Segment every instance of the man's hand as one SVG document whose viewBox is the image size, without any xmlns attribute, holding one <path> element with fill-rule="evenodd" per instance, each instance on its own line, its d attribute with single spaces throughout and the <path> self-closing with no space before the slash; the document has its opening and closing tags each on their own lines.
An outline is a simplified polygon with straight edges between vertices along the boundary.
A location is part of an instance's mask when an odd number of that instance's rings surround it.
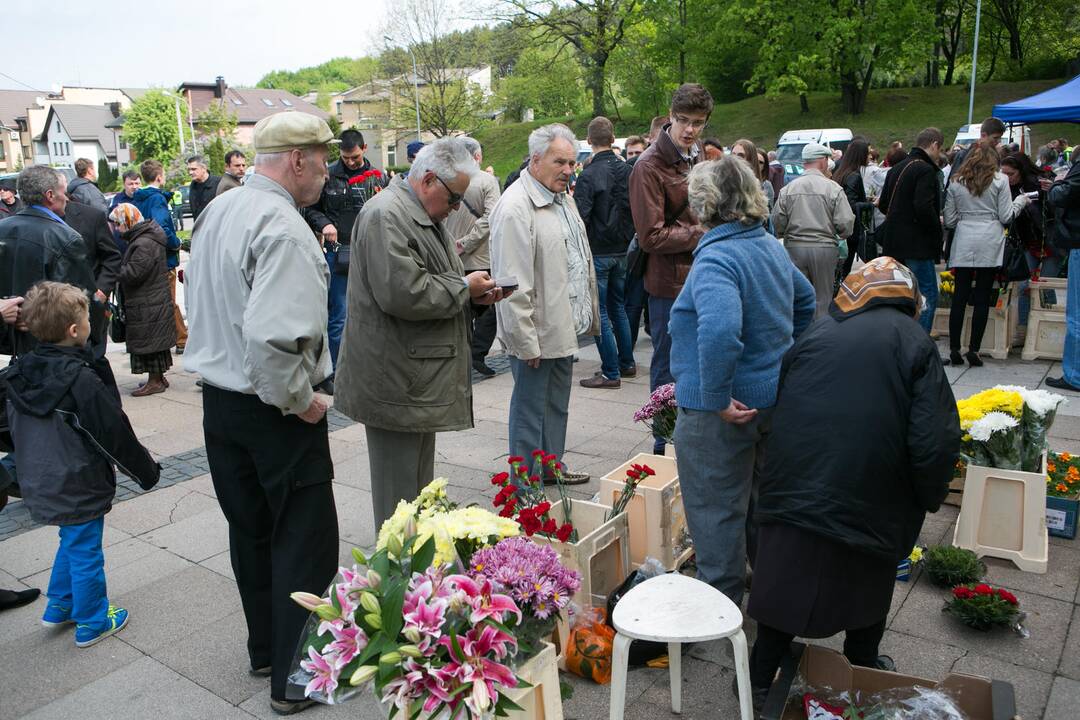
<svg viewBox="0 0 1080 720">
<path fill-rule="evenodd" d="M 460 240 L 455 240 L 455 249 L 457 254 L 460 255 L 464 253 L 464 243 Z"/>
<path fill-rule="evenodd" d="M 1040 188 L 1045 192 L 1050 190 L 1054 183 L 1054 180 L 1045 178 L 1040 178 L 1039 181 Z"/>
<path fill-rule="evenodd" d="M 21 310 L 21 305 L 25 299 L 20 296 L 0 300 L 0 316 L 5 324 L 16 324 Z"/>
<path fill-rule="evenodd" d="M 538 357 L 530 359 L 523 359 L 526 364 L 531 368 L 536 369 L 540 367 L 541 357 Z"/>
<path fill-rule="evenodd" d="M 732 398 L 730 405 L 724 410 L 719 412 L 722 419 L 726 422 L 737 425 L 745 424 L 751 420 L 756 416 L 758 411 L 755 409 L 751 409 L 742 403 Z"/>
<path fill-rule="evenodd" d="M 297 414 L 300 419 L 310 424 L 316 424 L 322 420 L 330 406 L 331 400 L 329 396 L 322 393 L 317 392 L 313 394 L 311 402 L 308 408 L 303 413 Z"/>
<path fill-rule="evenodd" d="M 475 271 L 466 275 L 465 279 L 468 285 L 470 297 L 476 302 L 480 304 L 491 304 L 492 300 L 485 300 L 485 296 L 494 289 L 498 289 L 487 271 Z M 501 293 L 498 298 L 501 299 Z"/>
<path fill-rule="evenodd" d="M 333 244 L 338 242 L 338 233 L 336 227 L 332 224 L 328 224 L 322 228 L 321 233 L 323 237 L 323 242 Z"/>
</svg>

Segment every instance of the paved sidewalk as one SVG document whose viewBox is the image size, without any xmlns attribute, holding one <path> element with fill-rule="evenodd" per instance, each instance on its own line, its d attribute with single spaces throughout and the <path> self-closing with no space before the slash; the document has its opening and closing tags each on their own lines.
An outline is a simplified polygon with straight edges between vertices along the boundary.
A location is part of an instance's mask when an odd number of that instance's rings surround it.
<svg viewBox="0 0 1080 720">
<path fill-rule="evenodd" d="M 230 568 L 226 527 L 206 471 L 201 424 L 201 394 L 178 357 L 169 392 L 147 398 L 129 397 L 139 378 L 130 375 L 127 356 L 116 350 L 109 353 L 124 393 L 124 405 L 139 436 L 168 470 L 161 486 L 146 494 L 124 486 L 106 520 L 106 568 L 111 601 L 132 611 L 130 627 L 90 649 L 76 650 L 69 632 L 44 630 L 37 623 L 45 602 L 0 614 L 0 718 L 81 718 L 88 720 L 169 720 L 173 718 L 270 718 L 268 680 L 248 677 L 243 616 Z M 944 593 L 921 578 L 910 584 L 898 582 L 882 651 L 893 656 L 901 669 L 934 678 L 953 670 L 989 675 L 1014 682 L 1023 719 L 1067 720 L 1080 714 L 1080 543 L 1051 539 L 1051 570 L 1045 575 L 1022 574 L 1004 563 L 989 561 L 989 581 L 1015 590 L 1027 612 L 1031 638 L 966 630 L 940 613 Z M 651 451 L 651 437 L 631 416 L 648 397 L 648 339 L 643 337 L 637 354 L 641 374 L 618 390 L 585 390 L 575 385 L 571 402 L 566 461 L 571 469 L 591 472 L 595 480 L 574 490 L 582 498 L 597 492 L 599 476 L 636 453 Z M 507 413 L 512 381 L 506 372 L 475 384 L 475 429 L 438 435 L 436 474 L 449 477 L 451 497 L 460 502 L 490 503 L 490 475 L 504 467 L 507 439 Z M 367 451 L 364 428 L 337 414 L 330 425 L 343 563 L 354 545 L 369 549 L 374 544 Z M 34 527 L 18 500 L 0 512 L 0 588 L 45 587 L 57 542 L 55 527 Z M 737 705 L 729 690 L 733 671 L 728 649 L 718 642 L 696 646 L 683 665 L 683 715 L 685 719 L 738 717 Z M 987 361 L 984 368 L 947 368 L 958 397 L 1004 382 L 1034 386 L 1061 369 L 1049 362 Z M 643 669 L 630 672 L 626 718 L 646 720 L 670 717 L 667 670 Z M 589 720 L 607 717 L 609 689 L 564 674 L 576 692 L 564 705 L 565 717 Z M 1055 448 L 1080 453 L 1080 395 L 1059 412 L 1052 441 Z M 367 696 L 342 706 L 313 708 L 304 718 L 381 718 L 381 713 Z M 950 539 L 957 510 L 947 507 L 926 521 L 921 541 L 935 544 Z M 575 367 L 575 380 L 591 375 L 599 366 L 594 347 L 588 346 Z"/>
</svg>

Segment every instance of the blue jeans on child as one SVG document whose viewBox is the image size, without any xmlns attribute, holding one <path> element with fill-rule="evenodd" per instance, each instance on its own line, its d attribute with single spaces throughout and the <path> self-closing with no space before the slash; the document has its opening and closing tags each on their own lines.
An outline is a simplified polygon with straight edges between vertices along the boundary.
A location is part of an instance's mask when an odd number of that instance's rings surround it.
<svg viewBox="0 0 1080 720">
<path fill-rule="evenodd" d="M 95 629 L 107 628 L 109 624 L 107 616 L 109 604 L 107 595 L 102 544 L 104 517 L 79 524 L 63 525 L 59 527 L 60 544 L 57 550 L 47 592 L 49 603 L 71 608 L 71 619 L 79 625 L 85 625 Z"/>
<path fill-rule="evenodd" d="M 625 288 L 627 263 L 625 254 L 616 256 L 600 256 L 593 259 L 597 280 L 601 333 L 595 339 L 601 359 L 601 368 L 603 376 L 609 380 L 621 378 L 620 370 L 631 368 L 635 366 L 630 328 L 625 307 Z"/>
<path fill-rule="evenodd" d="M 335 372 L 344 327 L 346 320 L 347 275 L 334 273 L 334 268 L 338 251 L 327 251 L 325 255 L 330 271 L 327 308 L 328 312 L 328 323 L 327 330 L 328 342 L 333 368 Z"/>
</svg>

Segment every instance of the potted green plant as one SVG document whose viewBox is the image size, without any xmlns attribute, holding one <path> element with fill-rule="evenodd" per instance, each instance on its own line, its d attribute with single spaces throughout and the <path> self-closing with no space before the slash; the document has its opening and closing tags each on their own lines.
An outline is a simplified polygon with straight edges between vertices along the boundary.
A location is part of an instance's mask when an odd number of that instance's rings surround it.
<svg viewBox="0 0 1080 720">
<path fill-rule="evenodd" d="M 925 571 L 936 585 L 949 588 L 962 584 L 976 582 L 982 579 L 986 572 L 986 567 L 972 551 L 950 546 L 930 546 L 924 553 L 922 563 Z"/>
</svg>

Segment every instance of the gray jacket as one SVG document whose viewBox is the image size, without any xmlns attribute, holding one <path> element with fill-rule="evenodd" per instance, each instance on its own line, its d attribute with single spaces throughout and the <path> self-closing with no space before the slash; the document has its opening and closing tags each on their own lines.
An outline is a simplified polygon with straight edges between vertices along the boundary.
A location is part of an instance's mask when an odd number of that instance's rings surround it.
<svg viewBox="0 0 1080 720">
<path fill-rule="evenodd" d="M 980 196 L 974 196 L 962 182 L 953 182 L 948 185 L 943 215 L 946 228 L 955 229 L 949 259 L 949 267 L 965 267 L 988 268 L 998 267 L 1002 264 L 1005 241 L 1005 229 L 1028 202 L 1028 198 L 1021 193 L 1015 200 L 1011 197 L 1008 178 L 999 172 Z"/>
<path fill-rule="evenodd" d="M 77 178 L 68 185 L 67 193 L 70 199 L 96 208 L 108 214 L 109 210 L 109 204 L 104 195 L 96 184 L 84 178 Z"/>
<path fill-rule="evenodd" d="M 473 426 L 469 341 L 470 301 L 462 264 L 443 225 L 432 220 L 403 178 L 398 178 L 364 205 L 353 227 L 347 299 L 347 315 L 336 373 L 335 404 L 342 413 L 368 426 L 402 432 L 429 432 L 467 429 Z"/>
<path fill-rule="evenodd" d="M 854 214 L 840 185 L 815 170 L 808 170 L 804 174 L 783 187 L 772 209 L 771 217 L 774 225 L 775 235 L 784 239 L 786 245 L 824 245 L 835 246 L 840 238 L 849 238 L 854 228 Z"/>
<path fill-rule="evenodd" d="M 499 180 L 487 172 L 480 172 L 472 178 L 460 207 L 452 212 L 443 223 L 452 240 L 461 242 L 462 250 L 460 255 L 465 271 L 487 270 L 491 268 L 489 241 L 489 220 L 491 212 L 500 197 Z"/>
</svg>

